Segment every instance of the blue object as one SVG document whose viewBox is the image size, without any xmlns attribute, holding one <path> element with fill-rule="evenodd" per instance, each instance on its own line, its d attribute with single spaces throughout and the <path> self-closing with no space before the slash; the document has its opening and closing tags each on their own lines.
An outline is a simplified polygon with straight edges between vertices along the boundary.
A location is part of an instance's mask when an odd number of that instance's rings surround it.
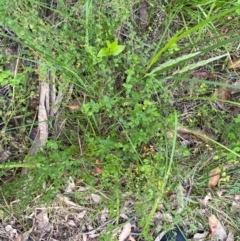
<svg viewBox="0 0 240 241">
<path fill-rule="evenodd" d="M 168 232 L 162 237 L 161 241 L 185 241 L 187 240 L 185 236 L 184 231 L 180 228 L 176 228 Z"/>
</svg>

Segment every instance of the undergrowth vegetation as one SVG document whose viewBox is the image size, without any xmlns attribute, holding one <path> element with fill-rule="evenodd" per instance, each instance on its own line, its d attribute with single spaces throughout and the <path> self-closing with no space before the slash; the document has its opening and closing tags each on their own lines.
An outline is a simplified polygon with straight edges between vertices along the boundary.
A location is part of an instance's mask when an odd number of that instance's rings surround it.
<svg viewBox="0 0 240 241">
<path fill-rule="evenodd" d="M 223 177 L 218 185 L 232 195 L 239 191 L 239 182 L 236 178 L 239 166 L 240 146 L 238 131 L 240 116 L 238 97 L 240 86 L 239 82 L 239 66 L 229 67 L 229 61 L 239 60 L 240 20 L 239 1 L 202 0 L 198 1 L 134 1 L 130 0 L 96 1 L 91 0 L 81 1 L 59 0 L 55 1 L 33 0 L 8 1 L 1 0 L 0 7 L 1 46 L 0 53 L 0 108 L 1 195 L 5 203 L 15 202 L 13 206 L 4 207 L 1 216 L 2 220 L 11 213 L 17 217 L 24 212 L 31 213 L 31 206 L 43 204 L 50 205 L 57 193 L 64 193 L 70 176 L 77 186 L 85 185 L 104 194 L 105 199 L 100 209 L 105 206 L 109 208 L 111 216 L 119 216 L 126 197 L 134 197 L 136 213 L 142 231 L 139 240 L 152 240 L 156 233 L 151 221 L 155 213 L 161 207 L 175 217 L 174 222 L 167 226 L 181 225 L 183 220 L 188 219 L 198 204 L 197 197 L 206 195 L 209 181 L 209 172 L 215 168 L 220 168 Z M 41 96 L 40 89 L 43 82 L 50 84 L 48 100 L 46 99 L 48 135 L 46 144 L 37 150 L 33 150 L 34 139 L 40 134 L 38 127 L 41 122 L 38 117 Z M 71 198 L 79 204 L 92 206 L 75 193 Z M 177 208 L 173 209 L 171 197 L 177 193 L 176 202 Z M 110 240 L 108 232 L 99 239 Z M 118 226 L 117 221 L 112 229 Z"/>
</svg>

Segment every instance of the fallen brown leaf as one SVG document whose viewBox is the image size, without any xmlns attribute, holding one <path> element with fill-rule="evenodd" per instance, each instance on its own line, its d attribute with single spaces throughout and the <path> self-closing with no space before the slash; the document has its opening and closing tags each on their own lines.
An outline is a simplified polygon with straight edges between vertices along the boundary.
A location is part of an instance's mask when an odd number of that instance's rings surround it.
<svg viewBox="0 0 240 241">
<path fill-rule="evenodd" d="M 101 197 L 99 195 L 92 193 L 91 196 L 92 200 L 96 203 L 100 203 L 101 201 Z"/>
<path fill-rule="evenodd" d="M 228 236 L 226 240 L 227 241 L 234 241 L 234 236 L 232 232 L 230 232 L 229 231 Z"/>
<path fill-rule="evenodd" d="M 145 29 L 147 25 L 148 16 L 147 7 L 146 0 L 141 0 L 140 11 L 140 18 L 141 24 L 143 29 Z"/>
<path fill-rule="evenodd" d="M 194 72 L 190 74 L 190 77 L 199 78 L 214 79 L 215 77 L 215 75 L 209 72 L 205 71 L 200 71 L 202 72 Z"/>
<path fill-rule="evenodd" d="M 131 232 L 131 226 L 130 222 L 127 222 L 124 226 L 121 233 L 120 232 L 119 239 L 117 240 L 121 241 L 125 241 L 127 239 Z"/>
<path fill-rule="evenodd" d="M 72 110 L 76 110 L 80 108 L 80 104 L 78 100 L 77 99 L 73 99 L 75 100 L 72 100 L 71 104 L 66 105 L 66 107 Z"/>
<path fill-rule="evenodd" d="M 75 184 L 71 176 L 70 178 L 69 176 L 67 188 L 65 189 L 65 193 L 72 193 L 75 187 Z"/>
<path fill-rule="evenodd" d="M 206 240 L 207 236 L 208 236 L 208 232 L 206 231 L 202 233 L 198 233 L 194 234 L 193 240 L 202 241 L 202 240 Z"/>
<path fill-rule="evenodd" d="M 130 240 L 128 241 L 136 241 L 132 235 L 130 235 L 128 239 Z"/>
<path fill-rule="evenodd" d="M 232 88 L 231 91 L 231 95 L 236 96 L 239 92 L 240 94 L 240 89 Z M 238 80 L 234 82 L 233 86 L 238 86 L 239 88 L 240 84 L 240 80 Z"/>
<path fill-rule="evenodd" d="M 80 108 L 80 105 L 69 105 L 65 106 L 72 110 L 76 110 Z"/>
<path fill-rule="evenodd" d="M 22 234 L 22 240 L 20 241 L 26 241 L 30 238 L 29 237 L 32 232 L 33 228 L 31 228 L 31 229 L 27 231 Z"/>
<path fill-rule="evenodd" d="M 209 218 L 209 225 L 211 232 L 211 236 L 213 236 L 217 238 L 217 240 L 223 241 L 224 240 L 228 237 L 227 236 L 226 232 L 224 228 L 220 222 L 216 217 L 215 215 L 211 215 Z"/>
<path fill-rule="evenodd" d="M 211 234 L 215 234 L 217 230 L 218 221 L 215 215 L 211 215 L 209 218 L 209 225 L 211 232 Z"/>
<path fill-rule="evenodd" d="M 201 202 L 204 208 L 205 206 L 205 209 L 208 205 L 209 201 L 213 200 L 212 199 L 211 193 L 208 193 L 202 201 L 201 199 Z"/>
<path fill-rule="evenodd" d="M 17 237 L 19 236 L 17 230 L 12 228 L 12 226 L 11 225 L 7 225 L 5 228 L 6 233 L 8 234 L 11 239 L 19 238 Z"/>
<path fill-rule="evenodd" d="M 220 168 L 216 168 L 210 171 L 210 175 L 209 186 L 212 188 L 216 186 L 217 185 L 220 178 L 220 172 L 221 172 Z"/>
<path fill-rule="evenodd" d="M 219 98 L 221 100 L 229 100 L 231 99 L 231 95 L 232 89 L 230 88 L 220 88 L 216 89 L 216 93 L 215 91 L 217 98 Z"/>
<path fill-rule="evenodd" d="M 37 230 L 42 231 L 49 231 L 50 226 L 49 225 L 49 220 L 47 210 L 46 208 L 42 208 L 40 213 L 36 215 Z"/>
</svg>

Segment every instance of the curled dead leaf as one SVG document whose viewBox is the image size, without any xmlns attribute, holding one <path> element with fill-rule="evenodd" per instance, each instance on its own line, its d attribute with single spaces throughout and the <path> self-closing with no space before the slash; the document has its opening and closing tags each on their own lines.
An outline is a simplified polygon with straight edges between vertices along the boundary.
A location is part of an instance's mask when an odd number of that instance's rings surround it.
<svg viewBox="0 0 240 241">
<path fill-rule="evenodd" d="M 210 175 L 209 186 L 212 188 L 216 186 L 217 185 L 220 178 L 220 174 L 221 170 L 220 168 L 216 168 L 210 171 Z"/>
</svg>

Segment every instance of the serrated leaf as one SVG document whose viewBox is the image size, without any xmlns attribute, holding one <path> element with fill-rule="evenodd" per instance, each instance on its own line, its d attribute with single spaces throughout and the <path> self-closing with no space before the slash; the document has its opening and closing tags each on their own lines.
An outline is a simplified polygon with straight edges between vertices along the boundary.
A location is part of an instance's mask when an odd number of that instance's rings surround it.
<svg viewBox="0 0 240 241">
<path fill-rule="evenodd" d="M 98 57 L 105 57 L 111 55 L 111 54 L 108 48 L 102 48 L 99 52 L 97 56 Z"/>
<path fill-rule="evenodd" d="M 115 50 L 115 51 L 111 53 L 111 55 L 116 56 L 120 54 L 125 48 L 125 45 L 118 45 Z"/>
</svg>

